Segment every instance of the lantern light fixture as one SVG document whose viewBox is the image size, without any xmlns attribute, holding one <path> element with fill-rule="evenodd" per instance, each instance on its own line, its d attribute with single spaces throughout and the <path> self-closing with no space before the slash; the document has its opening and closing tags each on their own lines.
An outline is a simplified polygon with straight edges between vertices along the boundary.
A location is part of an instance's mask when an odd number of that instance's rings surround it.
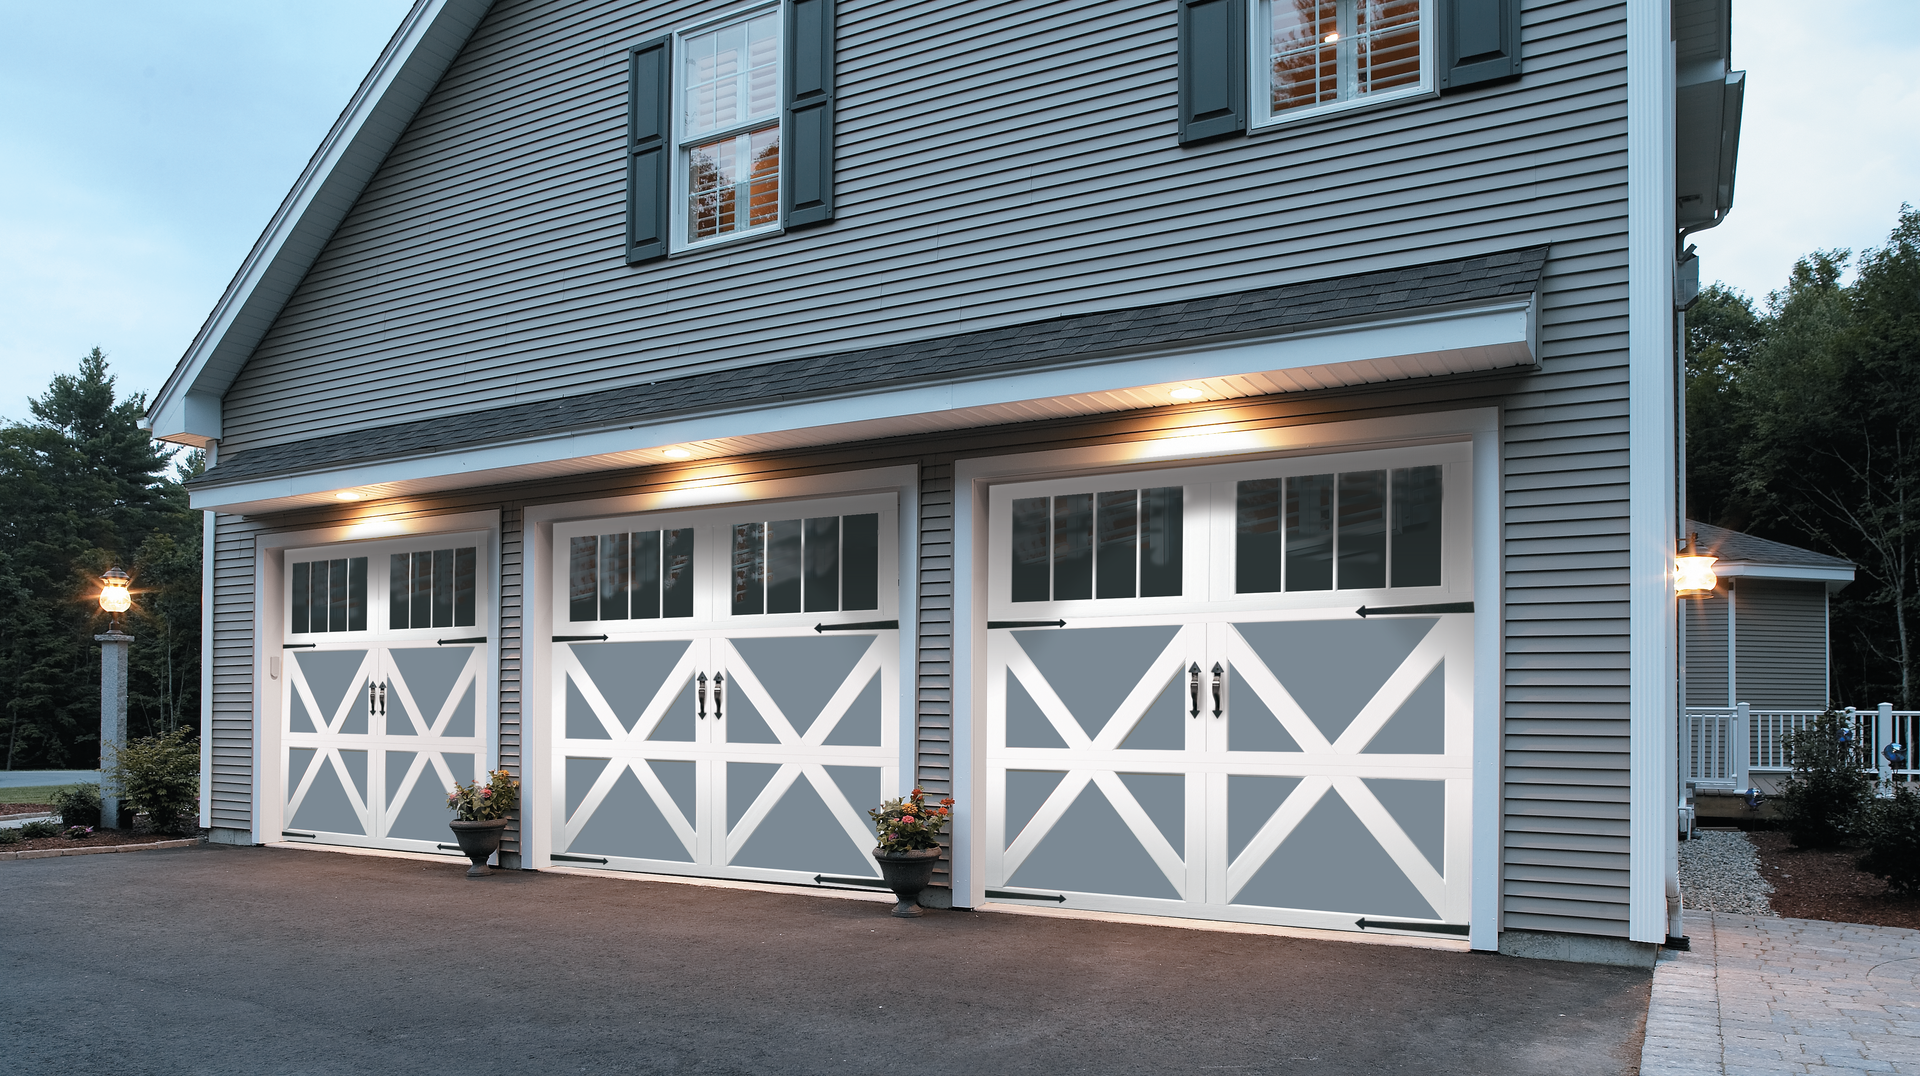
<svg viewBox="0 0 1920 1076">
<path fill-rule="evenodd" d="M 1675 560 L 1675 592 L 1679 595 L 1698 594 L 1713 591 L 1717 585 L 1717 578 L 1712 568 L 1718 558 L 1700 554 L 1697 548 L 1697 534 L 1690 532 L 1682 552 Z"/>
<path fill-rule="evenodd" d="M 103 574 L 98 601 L 101 609 L 112 616 L 114 629 L 119 628 L 121 615 L 130 608 L 131 602 L 129 592 L 130 575 L 115 565 Z"/>
</svg>

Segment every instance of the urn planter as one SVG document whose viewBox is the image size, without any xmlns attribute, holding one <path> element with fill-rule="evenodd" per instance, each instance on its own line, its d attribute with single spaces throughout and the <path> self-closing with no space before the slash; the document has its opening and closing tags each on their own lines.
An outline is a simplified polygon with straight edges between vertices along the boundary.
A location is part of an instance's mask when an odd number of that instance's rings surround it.
<svg viewBox="0 0 1920 1076">
<path fill-rule="evenodd" d="M 466 873 L 467 878 L 483 877 L 492 873 L 485 861 L 498 849 L 509 820 L 503 818 L 483 821 L 453 821 L 449 823 L 462 853 L 468 856 L 472 864 Z"/>
<path fill-rule="evenodd" d="M 890 914 L 896 917 L 918 917 L 923 914 L 918 902 L 919 895 L 929 883 L 941 854 L 939 847 L 894 853 L 876 849 L 873 853 L 887 887 L 894 892 L 898 902 Z"/>
</svg>

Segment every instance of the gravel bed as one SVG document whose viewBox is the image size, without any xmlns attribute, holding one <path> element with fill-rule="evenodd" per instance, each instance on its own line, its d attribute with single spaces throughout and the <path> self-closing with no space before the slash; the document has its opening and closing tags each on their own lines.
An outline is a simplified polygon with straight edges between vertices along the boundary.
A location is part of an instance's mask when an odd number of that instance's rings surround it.
<svg viewBox="0 0 1920 1076">
<path fill-rule="evenodd" d="M 1684 907 L 1691 910 L 1712 911 L 1761 916 L 1775 916 L 1768 899 L 1774 888 L 1760 876 L 1758 852 L 1745 833 L 1696 830 L 1695 839 L 1679 842 L 1679 871 Z"/>
</svg>

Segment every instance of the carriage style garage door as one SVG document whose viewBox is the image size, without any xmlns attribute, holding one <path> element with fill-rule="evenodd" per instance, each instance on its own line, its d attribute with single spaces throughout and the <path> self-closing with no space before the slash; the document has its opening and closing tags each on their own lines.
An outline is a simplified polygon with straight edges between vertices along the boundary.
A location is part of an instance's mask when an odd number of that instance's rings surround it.
<svg viewBox="0 0 1920 1076">
<path fill-rule="evenodd" d="M 1065 906 L 1332 928 L 1464 932 L 1468 917 L 1472 630 L 1468 446 L 1440 446 L 995 486 L 990 496 L 986 875 L 989 899 L 1064 899 Z"/>
<path fill-rule="evenodd" d="M 472 534 L 291 551 L 286 554 L 286 631 L 280 663 L 281 711 L 282 836 L 299 840 L 431 852 L 450 841 L 446 797 L 455 780 L 469 783 L 485 772 L 487 754 L 485 710 L 487 594 L 482 579 L 488 535 Z"/>
<path fill-rule="evenodd" d="M 877 878 L 868 809 L 899 793 L 896 509 L 892 496 L 789 503 L 556 524 L 553 658 L 552 859 L 634 870 L 811 883 L 818 876 Z"/>
</svg>

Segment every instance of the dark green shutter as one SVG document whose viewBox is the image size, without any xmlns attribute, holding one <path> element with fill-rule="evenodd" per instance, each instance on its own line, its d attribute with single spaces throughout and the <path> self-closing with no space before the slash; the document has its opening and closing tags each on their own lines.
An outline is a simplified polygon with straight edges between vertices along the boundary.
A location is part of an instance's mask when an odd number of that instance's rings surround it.
<svg viewBox="0 0 1920 1076">
<path fill-rule="evenodd" d="M 789 228 L 828 221 L 833 217 L 834 29 L 833 0 L 793 0 L 787 5 L 786 32 L 785 95 L 786 121 L 782 151 L 782 205 L 784 225 Z"/>
<path fill-rule="evenodd" d="M 1438 6 L 1440 67 L 1438 85 L 1442 91 L 1456 90 L 1482 83 L 1518 77 L 1521 72 L 1521 39 L 1520 0 L 1441 0 Z"/>
<path fill-rule="evenodd" d="M 1244 132 L 1247 127 L 1247 87 L 1246 0 L 1178 0 L 1178 82 L 1179 142 L 1187 144 Z"/>
<path fill-rule="evenodd" d="M 670 37 L 664 36 L 642 43 L 629 51 L 628 203 L 627 208 L 626 261 L 630 265 L 665 257 L 669 251 L 671 176 L 673 153 L 671 141 Z"/>
</svg>

